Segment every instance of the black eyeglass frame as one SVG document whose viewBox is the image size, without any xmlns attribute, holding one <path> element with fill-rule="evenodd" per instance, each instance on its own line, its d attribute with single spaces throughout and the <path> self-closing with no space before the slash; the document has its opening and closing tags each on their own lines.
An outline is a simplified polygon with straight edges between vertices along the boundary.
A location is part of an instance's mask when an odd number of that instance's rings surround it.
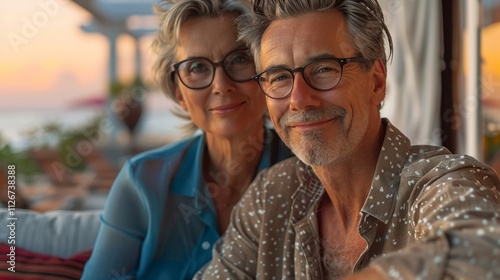
<svg viewBox="0 0 500 280">
<path fill-rule="evenodd" d="M 336 87 L 340 82 L 342 78 L 344 65 L 349 63 L 358 62 L 362 63 L 367 61 L 361 55 L 356 57 L 344 58 L 326 58 L 317 60 L 310 62 L 303 66 L 294 68 L 295 69 L 278 68 L 276 69 L 284 70 L 290 72 L 292 79 L 292 85 L 288 93 L 282 97 L 274 97 L 269 95 L 263 88 L 260 82 L 260 77 L 265 73 L 272 70 L 277 70 L 275 69 L 271 69 L 252 76 L 252 80 L 257 82 L 263 93 L 270 98 L 275 99 L 283 99 L 288 97 L 292 93 L 295 77 L 295 73 L 300 72 L 306 83 L 312 88 L 319 91 L 325 91 L 330 90 Z M 340 66 L 340 75 L 339 79 L 337 83 L 331 87 L 323 89 L 317 88 L 311 85 L 310 81 L 308 81 L 307 77 L 304 73 L 304 69 L 313 63 L 317 63 L 323 61 L 327 61 L 332 60 L 337 62 Z"/>
<path fill-rule="evenodd" d="M 232 77 L 231 76 L 226 69 L 224 63 L 227 58 L 234 53 L 240 51 L 249 51 L 249 48 L 245 47 L 239 48 L 233 50 L 226 54 L 222 60 L 218 62 L 214 62 L 206 57 L 191 57 L 187 59 L 180 61 L 176 63 L 171 66 L 171 76 L 172 82 L 174 79 L 177 72 L 177 76 L 183 85 L 190 89 L 198 90 L 199 89 L 203 89 L 208 87 L 212 84 L 215 77 L 216 68 L 220 66 L 229 79 L 235 82 L 246 82 L 252 80 L 252 77 L 242 80 L 237 80 Z M 201 87 L 193 87 L 189 86 L 184 82 L 179 73 L 179 66 L 184 62 L 192 60 L 196 60 L 197 59 L 203 59 L 209 62 L 213 67 L 212 77 L 208 85 Z M 249 55 L 251 61 L 255 64 L 251 55 Z"/>
</svg>

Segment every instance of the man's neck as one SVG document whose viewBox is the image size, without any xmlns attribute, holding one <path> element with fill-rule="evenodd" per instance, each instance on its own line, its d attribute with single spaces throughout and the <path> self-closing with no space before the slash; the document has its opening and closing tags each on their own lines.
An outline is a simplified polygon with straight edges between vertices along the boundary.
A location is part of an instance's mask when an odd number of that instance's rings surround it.
<svg viewBox="0 0 500 280">
<path fill-rule="evenodd" d="M 331 202 L 340 216 L 352 221 L 356 220 L 361 209 L 370 191 L 378 159 L 384 139 L 385 133 L 385 126 L 381 123 L 378 133 L 373 138 L 366 141 L 356 149 L 354 153 L 350 155 L 324 166 L 312 166 L 313 170 L 321 182 Z"/>
</svg>

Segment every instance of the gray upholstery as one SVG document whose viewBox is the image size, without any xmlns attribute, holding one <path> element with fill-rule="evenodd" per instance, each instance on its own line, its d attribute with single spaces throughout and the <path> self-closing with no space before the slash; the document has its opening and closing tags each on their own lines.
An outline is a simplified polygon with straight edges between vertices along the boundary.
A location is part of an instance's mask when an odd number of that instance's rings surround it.
<svg viewBox="0 0 500 280">
<path fill-rule="evenodd" d="M 100 224 L 100 215 L 103 210 L 95 210 L 77 211 L 61 210 L 41 213 L 30 210 L 20 209 L 15 209 L 15 216 L 17 219 L 15 222 L 15 246 L 21 248 L 29 250 L 33 252 L 48 254 L 63 257 L 67 257 L 93 247 L 98 231 Z M 13 220 L 8 220 L 9 214 L 7 208 L 0 208 L 0 220 L 4 225 L 0 226 L 0 242 L 7 243 L 10 234 L 10 230 L 7 225 Z"/>
</svg>

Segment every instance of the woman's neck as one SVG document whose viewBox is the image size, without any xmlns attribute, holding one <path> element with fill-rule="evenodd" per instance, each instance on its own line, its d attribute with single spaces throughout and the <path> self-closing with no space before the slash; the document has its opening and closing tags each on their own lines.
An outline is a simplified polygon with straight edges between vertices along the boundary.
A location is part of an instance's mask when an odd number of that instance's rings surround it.
<svg viewBox="0 0 500 280">
<path fill-rule="evenodd" d="M 215 208 L 217 215 L 219 233 L 223 233 L 229 223 L 231 210 L 241 197 L 256 175 L 261 157 L 264 148 L 265 136 L 265 129 L 262 122 L 259 127 L 246 134 L 242 134 L 231 138 L 221 137 L 215 137 L 212 135 L 207 135 L 207 145 L 203 158 L 203 175 Z"/>
<path fill-rule="evenodd" d="M 206 181 L 222 186 L 236 187 L 251 180 L 256 174 L 264 146 L 265 133 L 265 129 L 262 124 L 258 129 L 254 129 L 245 134 L 235 136 L 230 138 L 224 137 L 216 137 L 212 135 L 207 135 L 207 147 L 205 151 L 203 162 L 203 168 Z"/>
</svg>

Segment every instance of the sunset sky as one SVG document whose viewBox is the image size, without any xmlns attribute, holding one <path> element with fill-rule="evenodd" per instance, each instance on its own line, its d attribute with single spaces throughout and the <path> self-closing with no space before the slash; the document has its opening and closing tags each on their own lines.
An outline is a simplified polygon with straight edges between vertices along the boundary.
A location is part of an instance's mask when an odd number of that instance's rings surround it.
<svg viewBox="0 0 500 280">
<path fill-rule="evenodd" d="M 59 108 L 67 106 L 85 98 L 105 96 L 108 80 L 108 41 L 101 35 L 82 32 L 80 26 L 90 21 L 91 15 L 72 2 L 64 0 L 24 0 L 22 1 L 0 1 L 0 108 Z M 133 40 L 127 36 L 122 36 L 119 40 L 118 54 L 119 58 L 118 74 L 124 82 L 133 78 L 134 64 L 134 47 Z M 152 55 L 149 49 L 151 37 L 141 39 L 141 45 L 144 50 L 143 55 L 145 60 L 144 71 L 146 75 L 150 66 Z"/>
</svg>

